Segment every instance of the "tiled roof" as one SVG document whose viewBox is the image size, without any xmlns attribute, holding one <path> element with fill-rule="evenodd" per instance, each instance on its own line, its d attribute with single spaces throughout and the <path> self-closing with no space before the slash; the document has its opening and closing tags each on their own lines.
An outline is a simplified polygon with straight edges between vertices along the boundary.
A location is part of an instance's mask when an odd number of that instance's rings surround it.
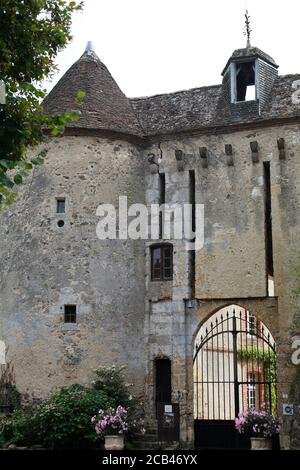
<svg viewBox="0 0 300 470">
<path fill-rule="evenodd" d="M 149 135 L 196 130 L 211 127 L 219 127 L 291 117 L 300 116 L 300 105 L 292 102 L 292 95 L 295 91 L 293 84 L 296 80 L 300 80 L 300 74 L 294 75 L 280 76 L 276 79 L 268 101 L 260 114 L 254 114 L 241 113 L 237 115 L 235 111 L 237 107 L 247 106 L 249 102 L 230 104 L 223 85 L 211 86 L 191 89 L 174 93 L 158 95 L 151 97 L 131 99 L 133 107 L 143 129 L 145 135 Z"/>
<path fill-rule="evenodd" d="M 259 114 L 257 101 L 249 102 L 230 103 L 225 84 L 196 88 L 172 93 L 140 98 L 127 98 L 114 80 L 106 67 L 93 51 L 87 51 L 66 73 L 46 98 L 43 104 L 46 113 L 58 113 L 76 107 L 76 95 L 79 90 L 84 90 L 86 94 L 81 116 L 79 120 L 70 124 L 70 127 L 83 130 L 100 130 L 111 131 L 141 137 L 211 128 L 220 128 L 293 117 L 300 117 L 300 105 L 292 101 L 292 95 L 295 91 L 293 83 L 300 79 L 300 75 L 278 76 L 275 80 L 272 88 Z M 250 53 L 260 57 L 270 64 L 276 65 L 272 58 L 256 48 L 238 49 L 233 53 L 232 58 L 236 58 L 241 54 Z"/>
<path fill-rule="evenodd" d="M 278 66 L 273 58 L 269 55 L 264 52 L 260 49 L 256 47 L 248 47 L 246 48 L 236 49 L 232 54 L 227 63 L 222 73 L 222 75 L 223 75 L 227 68 L 230 62 L 235 61 L 237 61 L 241 59 L 252 59 L 259 58 L 278 69 Z"/>
<path fill-rule="evenodd" d="M 140 136 L 142 132 L 135 114 L 133 110 L 129 99 L 124 95 L 106 67 L 100 60 L 94 52 L 90 51 L 84 53 L 79 60 L 75 63 L 71 67 L 59 81 L 46 98 L 43 103 L 44 111 L 50 114 L 58 113 L 72 109 L 76 109 L 76 98 L 78 90 L 82 90 L 86 92 L 82 109 L 82 114 L 79 120 L 70 124 L 71 127 L 90 129 L 101 129 Z"/>
</svg>

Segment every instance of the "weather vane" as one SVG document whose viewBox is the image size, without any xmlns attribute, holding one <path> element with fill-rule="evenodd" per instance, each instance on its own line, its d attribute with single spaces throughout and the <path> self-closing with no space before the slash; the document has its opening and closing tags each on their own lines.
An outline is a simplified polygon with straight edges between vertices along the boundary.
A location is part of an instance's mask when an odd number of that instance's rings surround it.
<svg viewBox="0 0 300 470">
<path fill-rule="evenodd" d="M 248 14 L 248 10 L 246 9 L 245 17 L 245 21 L 244 34 L 247 38 L 247 47 L 249 47 L 251 46 L 250 42 L 250 38 L 252 30 L 250 24 L 250 15 Z"/>
</svg>

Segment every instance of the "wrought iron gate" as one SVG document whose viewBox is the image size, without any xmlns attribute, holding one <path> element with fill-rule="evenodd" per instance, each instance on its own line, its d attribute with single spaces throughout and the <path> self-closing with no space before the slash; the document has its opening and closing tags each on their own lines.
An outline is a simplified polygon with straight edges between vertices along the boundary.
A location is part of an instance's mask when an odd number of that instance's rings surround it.
<svg viewBox="0 0 300 470">
<path fill-rule="evenodd" d="M 200 330 L 195 346 L 193 362 L 194 366 L 194 406 L 195 428 L 195 443 L 196 447 L 234 448 L 239 447 L 247 448 L 250 444 L 249 437 L 237 434 L 234 425 L 234 420 L 238 413 L 251 408 L 260 409 L 265 406 L 274 413 L 277 407 L 276 384 L 276 354 L 275 343 L 269 330 L 254 316 L 249 312 L 243 309 L 236 313 L 233 309 L 224 313 L 215 314 Z"/>
</svg>

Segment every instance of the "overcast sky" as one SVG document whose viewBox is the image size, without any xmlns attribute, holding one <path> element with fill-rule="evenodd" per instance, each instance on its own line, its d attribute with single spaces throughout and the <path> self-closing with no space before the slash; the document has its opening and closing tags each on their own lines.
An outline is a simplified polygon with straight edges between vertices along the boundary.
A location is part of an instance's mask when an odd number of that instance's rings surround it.
<svg viewBox="0 0 300 470">
<path fill-rule="evenodd" d="M 251 18 L 252 34 L 251 43 L 272 56 L 279 65 L 279 74 L 300 73 L 300 65 L 299 38 L 300 0 L 213 0 L 86 0 L 83 12 L 74 14 L 72 33 L 74 38 L 67 48 L 58 55 L 57 62 L 59 69 L 52 82 L 45 85 L 49 91 L 62 75 L 82 54 L 88 40 L 92 40 L 97 54 L 107 67 L 126 95 L 130 97 L 151 95 L 202 86 L 221 83 L 221 72 L 233 50 L 245 46 L 246 40 L 243 35 L 244 13 L 246 4 Z"/>
</svg>

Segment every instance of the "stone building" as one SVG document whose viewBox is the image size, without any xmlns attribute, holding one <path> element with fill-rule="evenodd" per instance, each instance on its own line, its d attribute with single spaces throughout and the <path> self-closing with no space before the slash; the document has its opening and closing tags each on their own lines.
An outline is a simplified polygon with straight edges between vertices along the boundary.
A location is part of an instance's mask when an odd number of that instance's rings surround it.
<svg viewBox="0 0 300 470">
<path fill-rule="evenodd" d="M 125 364 L 136 394 L 144 399 L 149 426 L 157 426 L 156 406 L 159 402 L 180 404 L 180 439 L 192 443 L 204 424 L 215 425 L 214 419 L 199 423 L 194 415 L 195 391 L 193 361 L 199 349 L 197 334 L 220 311 L 235 306 L 251 313 L 271 334 L 276 344 L 277 384 L 277 410 L 281 416 L 284 403 L 294 403 L 294 416 L 285 416 L 280 441 L 283 448 L 300 447 L 300 422 L 298 369 L 291 361 L 293 340 L 297 334 L 297 301 L 292 294 L 297 284 L 295 270 L 300 242 L 300 75 L 279 76 L 276 61 L 259 49 L 251 46 L 234 51 L 223 71 L 221 84 L 149 97 L 128 99 L 122 91 L 90 46 L 52 90 L 44 102 L 45 112 L 61 112 L 74 107 L 77 90 L 84 90 L 86 94 L 80 119 L 68 126 L 64 136 L 47 138 L 48 155 L 44 166 L 36 170 L 21 189 L 17 203 L 0 215 L 0 340 L 5 343 L 6 359 L 2 351 L 1 360 L 13 363 L 18 388 L 33 397 L 44 397 L 55 388 L 75 382 L 88 383 L 93 378 L 92 369 L 100 365 Z M 100 241 L 95 231 L 100 218 L 96 210 L 101 203 L 119 207 L 119 196 L 127 196 L 127 204 L 191 204 L 193 225 L 200 223 L 195 215 L 197 204 L 204 208 L 204 246 L 197 250 L 188 249 L 189 238 L 161 238 L 162 218 L 158 218 L 156 238 L 134 239 L 121 236 Z M 233 393 L 240 393 L 238 380 L 233 378 Z"/>
</svg>

